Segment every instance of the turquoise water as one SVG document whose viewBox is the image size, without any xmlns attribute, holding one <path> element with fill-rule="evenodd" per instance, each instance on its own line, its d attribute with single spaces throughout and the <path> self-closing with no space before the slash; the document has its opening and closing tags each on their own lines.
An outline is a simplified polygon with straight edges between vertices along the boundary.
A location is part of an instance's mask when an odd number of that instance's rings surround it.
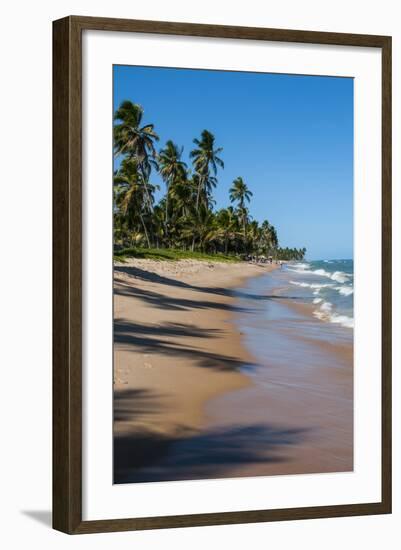
<svg viewBox="0 0 401 550">
<path fill-rule="evenodd" d="M 263 362 L 263 357 L 268 357 L 271 362 L 282 365 L 291 364 L 310 366 L 315 365 L 335 365 L 342 362 L 335 349 L 330 353 L 327 347 L 322 348 L 320 344 L 340 345 L 342 349 L 351 349 L 353 344 L 353 262 L 349 260 L 286 263 L 280 268 L 259 277 L 249 279 L 244 287 L 237 291 L 237 306 L 241 310 L 237 317 L 237 323 L 247 346 Z M 264 376 L 263 371 L 257 371 L 256 376 Z"/>
<path fill-rule="evenodd" d="M 288 276 L 288 282 L 296 295 L 312 301 L 314 308 L 314 316 L 322 321 L 337 324 L 352 329 L 354 325 L 353 306 L 353 295 L 354 291 L 353 282 L 354 278 L 353 271 L 353 260 L 343 260 L 324 260 L 290 264 L 286 264 L 283 268 Z"/>
</svg>

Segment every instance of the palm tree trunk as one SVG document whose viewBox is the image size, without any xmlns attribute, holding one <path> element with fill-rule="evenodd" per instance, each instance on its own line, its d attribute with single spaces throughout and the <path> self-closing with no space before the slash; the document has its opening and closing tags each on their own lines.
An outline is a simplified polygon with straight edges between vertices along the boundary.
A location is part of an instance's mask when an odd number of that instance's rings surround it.
<svg viewBox="0 0 401 550">
<path fill-rule="evenodd" d="M 153 213 L 153 206 L 150 198 L 149 191 L 147 187 L 147 181 L 144 186 L 146 195 L 146 201 L 148 205 L 149 210 Z"/>
<path fill-rule="evenodd" d="M 168 242 L 168 206 L 169 188 L 169 184 L 167 183 L 166 199 L 165 212 L 165 227 L 166 239 Z"/>
<path fill-rule="evenodd" d="M 203 183 L 203 176 L 200 176 L 199 179 L 198 187 L 197 192 L 196 207 L 196 211 L 198 211 L 199 207 L 200 196 L 201 190 Z"/>
<path fill-rule="evenodd" d="M 145 192 L 149 209 L 153 215 L 153 207 L 148 188 L 147 186 L 148 182 L 148 177 L 144 168 L 142 166 L 141 169 L 142 177 L 143 179 Z"/>
<path fill-rule="evenodd" d="M 200 183 L 199 181 L 197 192 L 196 207 L 196 211 L 198 211 L 199 207 L 200 191 Z"/>
<path fill-rule="evenodd" d="M 145 235 L 147 242 L 148 248 L 152 248 L 151 247 L 148 234 L 146 227 L 146 225 L 143 218 L 142 214 L 140 214 L 140 218 L 142 223 L 145 234 Z"/>
</svg>

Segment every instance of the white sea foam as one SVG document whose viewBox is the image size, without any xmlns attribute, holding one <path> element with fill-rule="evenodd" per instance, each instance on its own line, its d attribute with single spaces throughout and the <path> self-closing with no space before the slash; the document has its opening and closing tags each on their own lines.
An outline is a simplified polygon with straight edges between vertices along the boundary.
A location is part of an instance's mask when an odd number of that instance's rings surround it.
<svg viewBox="0 0 401 550">
<path fill-rule="evenodd" d="M 313 269 L 312 265 L 305 262 L 297 264 L 291 264 L 287 266 L 287 270 L 294 272 L 294 280 L 289 281 L 291 285 L 310 290 L 313 297 L 313 303 L 316 307 L 314 312 L 314 316 L 322 321 L 336 324 L 353 329 L 354 323 L 353 317 L 348 316 L 348 309 L 344 314 L 341 312 L 343 299 L 339 304 L 339 310 L 337 310 L 337 300 L 336 293 L 345 297 L 349 297 L 354 293 L 353 284 L 353 274 L 338 270 L 336 271 L 330 271 L 330 264 L 336 264 L 338 261 L 328 260 L 323 260 L 325 268 Z M 307 282 L 303 280 L 306 275 L 310 281 L 313 281 L 313 276 L 322 278 L 321 282 Z M 323 282 L 325 278 L 327 283 Z M 350 308 L 352 311 L 352 304 Z"/>
<path fill-rule="evenodd" d="M 323 269 L 312 270 L 308 270 L 305 266 L 310 267 L 309 264 L 297 264 L 289 268 L 292 271 L 298 272 L 298 273 L 315 275 L 328 278 L 339 283 L 344 283 L 348 282 L 351 275 L 340 271 L 336 271 L 332 273 Z"/>
<path fill-rule="evenodd" d="M 336 281 L 340 283 L 345 283 L 349 280 L 350 276 L 350 275 L 340 271 L 337 271 L 332 274 L 329 275 L 331 279 Z"/>
<path fill-rule="evenodd" d="M 306 269 L 311 267 L 310 264 L 304 263 L 300 263 L 296 264 L 289 264 L 286 266 L 289 271 L 302 272 L 304 272 Z"/>
<path fill-rule="evenodd" d="M 332 305 L 330 302 L 322 302 L 324 303 L 320 306 L 320 310 L 324 313 L 328 313 L 331 312 L 333 306 Z"/>
<path fill-rule="evenodd" d="M 354 319 L 345 315 L 340 315 L 332 311 L 333 305 L 329 302 L 323 302 L 319 309 L 314 311 L 314 316 L 323 321 L 332 323 L 339 324 L 344 327 L 350 328 L 354 327 Z"/>
<path fill-rule="evenodd" d="M 339 287 L 335 287 L 335 291 L 336 289 L 341 295 L 346 296 L 352 295 L 354 291 L 352 286 L 339 286 Z"/>
<path fill-rule="evenodd" d="M 302 273 L 307 272 L 306 270 L 311 267 L 310 264 L 306 263 L 298 263 L 296 264 L 291 264 L 287 266 L 287 269 L 298 273 Z"/>
<path fill-rule="evenodd" d="M 336 323 L 341 324 L 341 326 L 348 328 L 354 328 L 354 319 L 345 315 L 343 315 L 333 314 L 330 319 L 331 324 L 332 323 Z"/>
<path fill-rule="evenodd" d="M 349 275 L 345 273 L 340 271 L 336 271 L 333 273 L 331 273 L 323 269 L 319 269 L 311 272 L 312 273 L 320 276 L 329 278 L 339 283 L 344 283 L 348 281 L 349 279 Z"/>
<path fill-rule="evenodd" d="M 305 288 L 308 288 L 315 289 L 319 290 L 323 288 L 331 288 L 335 285 L 331 284 L 324 284 L 310 283 L 294 281 L 291 280 L 290 283 L 291 284 Z"/>
</svg>

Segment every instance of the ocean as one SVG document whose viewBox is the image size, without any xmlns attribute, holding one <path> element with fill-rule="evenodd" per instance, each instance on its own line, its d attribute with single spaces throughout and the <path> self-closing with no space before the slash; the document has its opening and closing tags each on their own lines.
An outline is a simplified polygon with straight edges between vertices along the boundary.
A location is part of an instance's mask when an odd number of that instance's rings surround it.
<svg viewBox="0 0 401 550">
<path fill-rule="evenodd" d="M 289 284 L 293 286 L 295 294 L 312 302 L 315 307 L 313 312 L 314 316 L 322 321 L 338 324 L 344 327 L 353 328 L 354 324 L 353 311 L 353 295 L 354 291 L 353 282 L 353 260 L 346 259 L 338 260 L 325 260 L 288 264 L 284 268 L 289 275 Z"/>
<path fill-rule="evenodd" d="M 337 347 L 351 351 L 353 347 L 353 260 L 322 260 L 286 263 L 279 268 L 258 277 L 249 279 L 244 287 L 236 291 L 237 297 L 236 306 L 238 308 L 237 323 L 246 345 L 262 364 L 267 356 L 269 362 L 278 365 L 294 364 L 307 367 L 329 365 L 335 365 L 342 362 L 337 351 Z M 258 369 L 250 375 L 265 378 L 266 372 L 262 369 Z"/>
</svg>

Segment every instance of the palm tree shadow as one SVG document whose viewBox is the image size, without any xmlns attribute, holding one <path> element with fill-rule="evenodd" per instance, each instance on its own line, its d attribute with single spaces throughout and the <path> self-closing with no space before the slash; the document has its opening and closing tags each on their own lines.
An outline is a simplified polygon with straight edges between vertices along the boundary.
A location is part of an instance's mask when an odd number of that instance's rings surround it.
<svg viewBox="0 0 401 550">
<path fill-rule="evenodd" d="M 176 426 L 167 434 L 137 427 L 146 424 L 145 420 L 163 414 L 160 396 L 146 390 L 115 390 L 114 409 L 114 422 L 128 424 L 133 420 L 136 427 L 131 426 L 131 432 L 120 433 L 116 430 L 114 436 L 114 483 L 124 483 L 197 479 L 209 479 L 227 477 L 227 472 L 243 465 L 278 463 L 289 461 L 286 449 L 302 442 L 310 430 L 305 428 L 290 428 L 258 424 L 243 426 L 227 426 L 223 428 L 198 432 L 185 426 Z M 198 366 L 212 369 L 233 371 L 257 366 L 245 364 L 234 357 L 220 355 L 198 347 L 193 342 L 193 338 L 200 342 L 220 337 L 222 329 L 210 329 L 178 323 L 163 323 L 152 325 L 131 322 L 125 319 L 114 319 L 114 342 L 123 348 L 136 350 L 144 354 L 158 353 L 166 357 L 190 359 Z M 139 280 L 206 293 L 260 300 L 260 296 L 223 288 L 200 287 L 160 275 L 135 267 L 115 266 L 115 271 L 125 273 Z M 169 309 L 204 308 L 217 306 L 212 302 L 204 300 L 173 299 L 148 290 L 139 289 L 135 286 L 119 285 L 116 292 L 137 297 L 154 306 Z M 266 296 L 261 299 L 277 299 L 276 296 Z M 221 306 L 232 309 L 231 305 L 224 304 Z"/>
<path fill-rule="evenodd" d="M 215 287 L 199 286 L 144 270 L 140 268 L 132 266 L 120 266 L 114 265 L 114 273 L 124 273 L 136 279 L 147 282 L 176 287 L 201 293 L 212 294 L 223 296 L 241 298 L 252 301 L 269 300 L 302 300 L 300 296 L 284 295 L 265 295 L 249 293 L 243 290 L 219 287 Z M 191 307 L 206 308 L 208 307 L 242 311 L 249 309 L 226 304 L 217 304 L 214 302 L 206 302 L 199 300 L 193 300 L 170 298 L 148 290 L 143 290 L 124 285 L 124 288 L 115 288 L 115 294 L 130 295 L 141 298 L 158 307 L 169 307 L 172 309 L 183 309 Z"/>
<path fill-rule="evenodd" d="M 197 479 L 213 479 L 225 477 L 232 468 L 244 465 L 283 463 L 290 461 L 285 451 L 287 447 L 299 444 L 307 437 L 310 430 L 302 428 L 291 429 L 265 425 L 252 425 L 241 427 L 233 426 L 201 432 L 195 432 L 182 426 L 177 427 L 174 437 L 148 432 L 138 432 L 127 435 L 116 435 L 114 439 L 114 483 L 123 483 L 169 481 Z"/>
<path fill-rule="evenodd" d="M 188 298 L 172 297 L 168 295 L 152 291 L 148 289 L 144 290 L 136 286 L 126 284 L 117 278 L 115 282 L 119 283 L 114 287 L 114 294 L 123 296 L 136 298 L 153 307 L 160 309 L 165 309 L 175 311 L 183 311 L 195 309 L 216 309 L 225 311 L 246 312 L 252 311 L 249 307 L 246 308 L 231 304 L 215 302 L 210 300 L 192 299 Z"/>
<path fill-rule="evenodd" d="M 114 319 L 114 343 L 129 349 L 133 347 L 138 351 L 144 354 L 160 353 L 164 356 L 176 358 L 187 358 L 195 361 L 197 366 L 223 371 L 235 371 L 254 368 L 257 364 L 251 363 L 246 363 L 233 357 L 211 352 L 186 343 L 186 338 L 196 338 L 201 340 L 219 337 L 223 331 L 219 329 L 210 329 L 177 323 L 165 323 L 158 325 L 146 325 L 138 323 L 133 323 L 124 319 Z"/>
<path fill-rule="evenodd" d="M 115 388 L 114 393 L 113 414 L 114 422 L 122 422 L 129 421 L 133 419 L 142 421 L 147 417 L 162 413 L 163 409 L 162 410 L 161 400 L 164 396 L 163 395 L 147 389 L 126 389 L 116 390 Z"/>
<path fill-rule="evenodd" d="M 207 287 L 194 285 L 175 279 L 170 278 L 156 273 L 147 271 L 133 266 L 122 266 L 114 265 L 114 273 L 124 273 L 129 275 L 134 278 L 147 282 L 149 282 L 191 290 L 198 292 L 217 294 L 225 296 L 230 296 L 231 292 L 229 289 L 217 287 Z"/>
</svg>

